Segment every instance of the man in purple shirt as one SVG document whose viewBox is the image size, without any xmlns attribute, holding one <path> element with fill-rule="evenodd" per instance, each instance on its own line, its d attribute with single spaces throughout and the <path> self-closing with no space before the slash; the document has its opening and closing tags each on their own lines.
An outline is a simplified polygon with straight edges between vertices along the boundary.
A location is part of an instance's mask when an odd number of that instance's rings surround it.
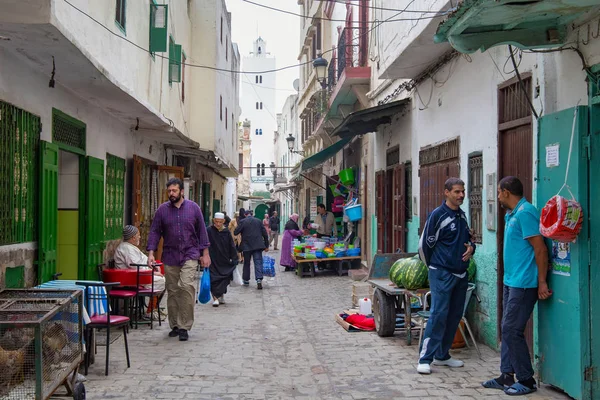
<svg viewBox="0 0 600 400">
<path fill-rule="evenodd" d="M 147 250 L 149 251 L 148 262 L 150 266 L 155 262 L 154 251 L 157 251 L 159 240 L 163 238 L 163 244 L 162 261 L 165 267 L 168 317 L 171 330 L 169 337 L 179 336 L 180 341 L 188 341 L 188 332 L 192 327 L 194 320 L 194 310 L 196 290 L 196 275 L 199 261 L 202 266 L 207 268 L 211 265 L 208 249 L 210 245 L 202 212 L 197 204 L 182 197 L 183 191 L 183 182 L 177 178 L 172 178 L 166 184 L 170 200 L 160 205 L 155 214 L 148 239 Z"/>
</svg>

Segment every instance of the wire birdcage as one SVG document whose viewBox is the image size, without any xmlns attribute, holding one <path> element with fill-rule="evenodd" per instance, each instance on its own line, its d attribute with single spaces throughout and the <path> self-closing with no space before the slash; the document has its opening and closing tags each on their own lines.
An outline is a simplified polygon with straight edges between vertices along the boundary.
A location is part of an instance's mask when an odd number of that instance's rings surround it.
<svg viewBox="0 0 600 400">
<path fill-rule="evenodd" d="M 68 393 L 72 393 L 75 399 L 81 398 L 82 384 L 75 390 L 75 380 L 78 368 L 83 359 L 83 349 L 82 292 L 78 290 L 66 290 L 11 289 L 0 291 L 0 372 L 0 400 L 47 399 L 62 385 L 66 385 Z"/>
</svg>

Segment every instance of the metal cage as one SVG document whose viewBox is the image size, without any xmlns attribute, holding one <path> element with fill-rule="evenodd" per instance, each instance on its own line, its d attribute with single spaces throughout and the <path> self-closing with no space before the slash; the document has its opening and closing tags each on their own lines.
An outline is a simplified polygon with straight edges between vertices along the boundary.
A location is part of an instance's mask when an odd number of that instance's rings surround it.
<svg viewBox="0 0 600 400">
<path fill-rule="evenodd" d="M 82 311 L 83 304 L 82 291 L 72 290 L 7 289 L 0 292 L 0 371 L 0 399 L 47 399 L 63 384 L 69 394 L 76 398 L 73 388 L 78 368 L 83 359 L 83 347 L 82 334 L 83 330 Z"/>
</svg>

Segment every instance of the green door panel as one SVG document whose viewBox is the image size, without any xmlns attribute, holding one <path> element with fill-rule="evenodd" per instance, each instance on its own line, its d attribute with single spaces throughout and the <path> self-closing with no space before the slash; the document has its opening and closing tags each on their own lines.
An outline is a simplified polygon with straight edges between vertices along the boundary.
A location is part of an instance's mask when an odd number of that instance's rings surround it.
<svg viewBox="0 0 600 400">
<path fill-rule="evenodd" d="M 38 246 L 39 246 L 38 257 L 38 282 L 43 283 L 49 281 L 56 272 L 57 248 L 57 227 L 58 205 L 58 158 L 59 150 L 57 145 L 45 141 L 41 141 L 41 152 L 40 195 L 40 224 Z"/>
<path fill-rule="evenodd" d="M 209 224 L 210 218 L 210 183 L 204 182 L 202 184 L 202 201 L 201 208 L 207 227 Z"/>
<path fill-rule="evenodd" d="M 220 212 L 221 212 L 221 201 L 217 199 L 213 199 L 213 211 L 209 218 L 211 221 L 215 213 Z"/>
<path fill-rule="evenodd" d="M 78 273 L 78 269 L 79 261 L 78 257 L 79 239 L 79 210 L 58 210 L 58 235 L 57 258 L 57 272 L 61 274 L 61 279 L 75 280 L 79 278 Z"/>
<path fill-rule="evenodd" d="M 104 237 L 104 227 L 105 223 L 104 218 L 104 161 L 99 159 L 88 156 L 86 160 L 86 172 L 85 223 L 85 275 L 84 279 L 91 280 L 98 280 L 97 265 L 103 262 L 103 251 L 105 246 Z"/>
<path fill-rule="evenodd" d="M 590 126 L 591 152 L 589 181 L 594 183 L 590 185 L 590 205 L 589 210 L 590 234 L 591 260 L 589 285 L 590 301 L 590 323 L 591 353 L 592 357 L 591 366 L 595 367 L 592 382 L 591 394 L 588 398 L 598 398 L 600 394 L 600 383 L 598 366 L 600 366 L 600 322 L 600 293 L 598 289 L 600 285 L 600 235 L 600 207 L 594 207 L 600 197 L 600 187 L 598 183 L 600 178 L 600 64 L 593 68 L 596 79 L 590 79 L 590 104 L 594 104 L 590 108 Z"/>
<path fill-rule="evenodd" d="M 269 209 L 267 205 L 263 204 L 258 204 L 260 205 L 257 205 L 255 210 L 254 211 L 254 216 L 259 219 L 264 219 L 264 215 L 267 213 Z"/>
<path fill-rule="evenodd" d="M 584 221 L 582 232 L 575 243 L 570 244 L 570 275 L 548 274 L 548 284 L 554 295 L 549 299 L 538 303 L 538 347 L 539 373 L 542 381 L 560 388 L 574 398 L 588 398 L 590 384 L 583 379 L 584 369 L 590 364 L 589 311 L 589 267 L 587 221 Z M 551 197 L 558 193 L 564 182 L 575 108 L 572 108 L 542 117 L 539 121 L 539 176 L 537 196 L 538 204 L 541 209 Z M 588 211 L 588 168 L 587 151 L 584 145 L 588 132 L 588 107 L 578 107 L 575 137 L 573 143 L 568 179 L 568 183 L 575 197 L 582 205 L 585 218 Z M 546 167 L 546 146 L 559 144 L 559 166 Z M 552 258 L 552 243 L 547 241 Z M 569 197 L 568 191 L 564 190 L 561 195 Z"/>
</svg>

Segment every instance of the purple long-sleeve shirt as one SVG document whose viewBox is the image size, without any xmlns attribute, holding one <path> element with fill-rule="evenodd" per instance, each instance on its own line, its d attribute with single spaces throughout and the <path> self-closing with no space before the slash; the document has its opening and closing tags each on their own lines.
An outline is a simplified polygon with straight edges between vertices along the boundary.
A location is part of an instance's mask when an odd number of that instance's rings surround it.
<svg viewBox="0 0 600 400">
<path fill-rule="evenodd" d="M 202 250 L 208 248 L 210 245 L 202 212 L 200 208 L 196 203 L 185 199 L 179 208 L 167 202 L 160 205 L 155 214 L 148 239 L 147 246 L 147 251 L 156 251 L 161 237 L 164 239 L 162 257 L 161 261 L 166 265 L 176 266 L 183 266 L 186 261 L 191 260 L 199 260 L 201 256 Z"/>
</svg>

